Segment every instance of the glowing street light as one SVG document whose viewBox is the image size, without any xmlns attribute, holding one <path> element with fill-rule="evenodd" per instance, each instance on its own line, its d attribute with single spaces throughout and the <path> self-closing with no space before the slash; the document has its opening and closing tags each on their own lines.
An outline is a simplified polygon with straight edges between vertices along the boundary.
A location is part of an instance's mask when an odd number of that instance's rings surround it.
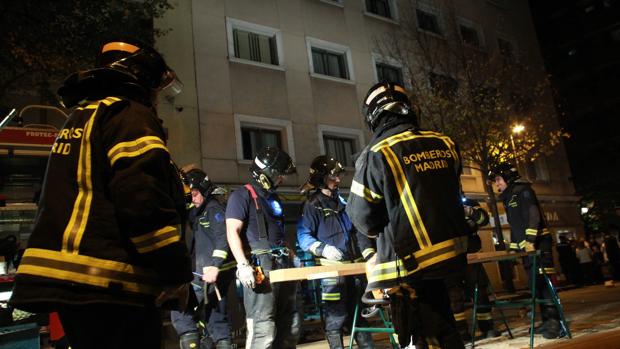
<svg viewBox="0 0 620 349">
<path fill-rule="evenodd" d="M 512 132 L 517 134 L 525 130 L 525 126 L 521 124 L 518 124 L 514 126 L 513 125 Z"/>
<path fill-rule="evenodd" d="M 519 164 L 517 156 L 516 147 L 514 141 L 513 133 L 514 134 L 518 134 L 523 131 L 525 130 L 525 126 L 521 124 L 515 124 L 512 129 L 512 133 L 510 134 L 511 144 L 512 144 L 513 156 L 515 160 L 515 164 L 518 170 Z"/>
</svg>

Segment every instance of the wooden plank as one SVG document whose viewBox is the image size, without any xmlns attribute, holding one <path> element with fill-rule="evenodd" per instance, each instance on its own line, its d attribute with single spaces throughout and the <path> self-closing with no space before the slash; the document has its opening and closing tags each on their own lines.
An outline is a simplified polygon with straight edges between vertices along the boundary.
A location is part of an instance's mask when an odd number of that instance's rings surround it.
<svg viewBox="0 0 620 349">
<path fill-rule="evenodd" d="M 536 252 L 518 252 L 518 253 L 502 251 L 493 251 L 491 252 L 482 252 L 470 254 L 467 254 L 468 264 L 482 263 L 491 262 L 495 262 L 503 260 L 508 260 L 515 259 L 530 255 Z"/>
<path fill-rule="evenodd" d="M 348 263 L 344 264 L 308 267 L 302 268 L 291 268 L 275 270 L 270 272 L 269 275 L 270 283 L 299 280 L 306 280 L 311 275 L 337 271 L 336 272 L 342 271 L 342 272 L 354 270 L 356 275 L 360 273 L 356 272 L 361 269 L 363 274 L 365 271 L 365 263 Z M 353 273 L 348 275 L 354 275 Z"/>
<path fill-rule="evenodd" d="M 360 266 L 356 268 L 347 269 L 341 270 L 343 269 L 313 274 L 309 274 L 307 277 L 308 280 L 313 280 L 334 277 L 346 276 L 357 275 L 365 274 L 366 270 L 365 269 L 365 265 L 362 263 L 354 263 Z"/>
</svg>

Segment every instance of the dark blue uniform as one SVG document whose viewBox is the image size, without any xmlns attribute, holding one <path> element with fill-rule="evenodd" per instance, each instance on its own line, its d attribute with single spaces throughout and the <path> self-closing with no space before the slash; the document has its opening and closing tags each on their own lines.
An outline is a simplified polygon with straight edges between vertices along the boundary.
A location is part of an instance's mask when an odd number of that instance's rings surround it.
<svg viewBox="0 0 620 349">
<path fill-rule="evenodd" d="M 202 288 L 195 287 L 198 300 L 201 302 L 205 299 L 204 306 L 200 308 L 199 318 L 205 323 L 208 334 L 214 342 L 231 339 L 230 333 L 231 329 L 226 306 L 228 290 L 234 278 L 234 268 L 236 264 L 230 253 L 226 236 L 225 209 L 216 199 L 208 198 L 202 206 L 192 208 L 189 218 L 194 233 L 193 240 L 196 261 L 195 265 L 197 274 L 202 274 L 203 267 L 212 266 L 219 268 L 219 272 L 216 284 L 221 296 L 221 300 L 217 299 L 214 285 L 206 285 L 200 278 L 196 278 L 194 284 L 202 285 Z M 179 335 L 189 332 L 197 332 L 197 327 L 192 315 L 176 312 L 171 312 L 172 324 Z M 204 286 L 207 286 L 206 299 Z"/>
<path fill-rule="evenodd" d="M 371 257 L 376 251 L 367 237 L 357 233 L 345 211 L 346 201 L 335 192 L 331 198 L 319 190 L 310 196 L 304 205 L 303 214 L 298 223 L 297 235 L 300 247 L 305 251 L 309 251 L 317 257 L 321 265 L 330 265 L 348 263 L 362 260 L 361 250 L 365 258 Z M 361 295 L 356 292 L 356 285 L 359 290 L 365 289 L 365 282 L 358 278 L 351 277 L 321 278 L 322 300 L 325 305 L 325 330 L 327 334 L 342 331 L 344 325 L 348 322 L 349 327 L 353 319 L 355 306 Z M 339 248 L 343 255 L 342 260 L 337 261 L 321 258 L 323 249 L 329 245 Z M 360 318 L 361 325 L 365 323 L 364 319 Z M 369 337 L 366 341 L 370 341 Z"/>
<path fill-rule="evenodd" d="M 232 193 L 229 199 L 226 212 L 226 219 L 236 219 L 244 222 L 240 236 L 247 254 L 251 254 L 251 259 L 255 265 L 260 264 L 266 278 L 253 289 L 244 288 L 244 305 L 248 332 L 246 338 L 246 348 L 271 348 L 284 349 L 295 348 L 299 336 L 300 320 L 296 305 L 296 282 L 284 282 L 271 284 L 268 277 L 271 270 L 293 267 L 286 249 L 282 207 L 279 197 L 274 191 L 266 191 L 257 185 L 251 185 L 256 197 L 256 202 L 252 197 L 252 192 L 246 187 L 239 188 Z M 258 207 L 262 212 L 266 231 L 260 233 L 259 224 Z"/>
</svg>

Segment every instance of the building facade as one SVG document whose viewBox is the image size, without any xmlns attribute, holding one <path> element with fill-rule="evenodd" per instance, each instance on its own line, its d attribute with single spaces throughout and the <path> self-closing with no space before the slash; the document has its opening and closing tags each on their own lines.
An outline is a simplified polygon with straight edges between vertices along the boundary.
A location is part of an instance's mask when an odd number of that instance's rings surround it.
<svg viewBox="0 0 620 349">
<path fill-rule="evenodd" d="M 419 30 L 439 34 L 450 16 L 441 12 L 445 4 L 439 1 L 363 0 L 172 0 L 175 8 L 156 24 L 160 27 L 173 29 L 156 43 L 185 85 L 184 93 L 175 100 L 163 100 L 159 108 L 169 130 L 171 150 L 179 164 L 196 163 L 203 167 L 214 182 L 236 187 L 248 181 L 248 168 L 255 151 L 265 145 L 276 145 L 287 151 L 297 163 L 298 174 L 289 178 L 282 190 L 290 220 L 295 222 L 302 199 L 296 190 L 306 179 L 310 163 L 315 156 L 326 153 L 338 158 L 348 169 L 343 185 L 345 192 L 352 178 L 355 154 L 362 150 L 369 138 L 361 113 L 362 100 L 370 87 L 382 79 L 403 79 L 403 72 L 399 62 L 379 54 L 376 40 L 405 20 L 403 8 L 414 6 Z M 542 62 L 527 2 L 512 0 L 450 1 L 456 11 L 462 40 L 478 44 L 481 50 L 500 50 L 520 55 L 542 70 Z M 578 206 L 564 150 L 560 146 L 553 156 L 540 159 L 522 169 L 532 179 L 554 234 L 582 234 Z M 471 197 L 484 201 L 486 197 L 481 173 L 469 169 L 462 177 L 464 191 Z M 486 248 L 492 249 L 490 229 L 487 233 Z M 503 228 L 509 238 L 506 224 Z"/>
</svg>

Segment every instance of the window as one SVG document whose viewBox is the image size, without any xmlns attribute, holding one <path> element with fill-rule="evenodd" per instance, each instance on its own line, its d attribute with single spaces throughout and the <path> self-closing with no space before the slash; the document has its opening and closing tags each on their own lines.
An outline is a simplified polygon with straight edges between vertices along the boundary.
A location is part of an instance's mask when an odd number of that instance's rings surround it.
<svg viewBox="0 0 620 349">
<path fill-rule="evenodd" d="M 526 163 L 526 169 L 528 177 L 531 180 L 539 181 L 548 182 L 550 178 L 547 163 L 545 157 L 537 157 L 534 161 Z"/>
<path fill-rule="evenodd" d="M 314 70 L 315 73 L 344 79 L 348 79 L 348 71 L 346 63 L 346 58 L 345 54 L 332 52 L 319 48 L 312 47 L 312 58 Z"/>
<path fill-rule="evenodd" d="M 323 136 L 324 147 L 326 155 L 333 157 L 341 162 L 343 166 L 348 167 L 354 167 L 354 161 L 352 155 L 356 153 L 355 140 L 350 138 L 328 135 Z"/>
<path fill-rule="evenodd" d="M 355 159 L 354 157 L 364 143 L 363 131 L 359 129 L 353 129 L 327 125 L 318 125 L 318 132 L 320 149 L 320 153 L 336 158 L 346 167 L 355 167 Z"/>
<path fill-rule="evenodd" d="M 290 120 L 276 119 L 236 114 L 234 115 L 236 143 L 237 149 L 237 158 L 241 163 L 251 161 L 259 150 L 266 146 L 271 146 L 280 148 L 288 152 L 291 157 L 295 159 L 292 129 L 292 123 Z"/>
<path fill-rule="evenodd" d="M 319 77 L 352 83 L 354 79 L 352 65 L 351 52 L 349 48 L 345 46 L 313 38 L 307 37 L 306 41 L 308 53 L 308 57 L 310 64 L 310 71 L 312 76 Z"/>
<path fill-rule="evenodd" d="M 477 30 L 474 28 L 466 25 L 460 24 L 459 26 L 462 40 L 464 44 L 465 44 L 476 47 L 480 47 L 481 45 L 481 41 Z"/>
<path fill-rule="evenodd" d="M 500 54 L 507 59 L 510 59 L 514 58 L 514 48 L 513 44 L 509 41 L 498 37 L 497 41 Z"/>
<path fill-rule="evenodd" d="M 243 159 L 252 160 L 257 152 L 264 147 L 269 146 L 281 148 L 281 132 L 277 130 L 264 129 L 252 127 L 241 127 L 243 150 Z"/>
<path fill-rule="evenodd" d="M 239 29 L 233 29 L 234 47 L 235 57 L 268 64 L 278 65 L 277 45 L 275 36 L 270 37 L 263 35 L 250 32 Z"/>
<path fill-rule="evenodd" d="M 438 17 L 435 13 L 417 8 L 416 11 L 417 20 L 418 24 L 418 28 L 425 31 L 439 35 L 442 35 L 441 27 L 440 26 Z"/>
<path fill-rule="evenodd" d="M 394 82 L 403 85 L 403 77 L 402 68 L 383 63 L 376 63 L 376 67 L 377 77 L 378 82 Z"/>
<path fill-rule="evenodd" d="M 429 82 L 432 89 L 437 93 L 443 97 L 448 97 L 452 96 L 456 94 L 458 90 L 458 81 L 450 76 L 433 73 L 429 73 Z"/>
<path fill-rule="evenodd" d="M 267 67 L 274 66 L 282 66 L 282 55 L 281 33 L 279 30 L 251 23 L 229 18 L 227 18 L 228 43 L 229 47 L 229 56 L 231 60 L 237 60 L 243 62 L 249 62 Z"/>
<path fill-rule="evenodd" d="M 371 13 L 375 14 L 379 16 L 389 18 L 393 18 L 390 5 L 390 0 L 365 0 L 366 6 L 366 10 Z"/>
</svg>

